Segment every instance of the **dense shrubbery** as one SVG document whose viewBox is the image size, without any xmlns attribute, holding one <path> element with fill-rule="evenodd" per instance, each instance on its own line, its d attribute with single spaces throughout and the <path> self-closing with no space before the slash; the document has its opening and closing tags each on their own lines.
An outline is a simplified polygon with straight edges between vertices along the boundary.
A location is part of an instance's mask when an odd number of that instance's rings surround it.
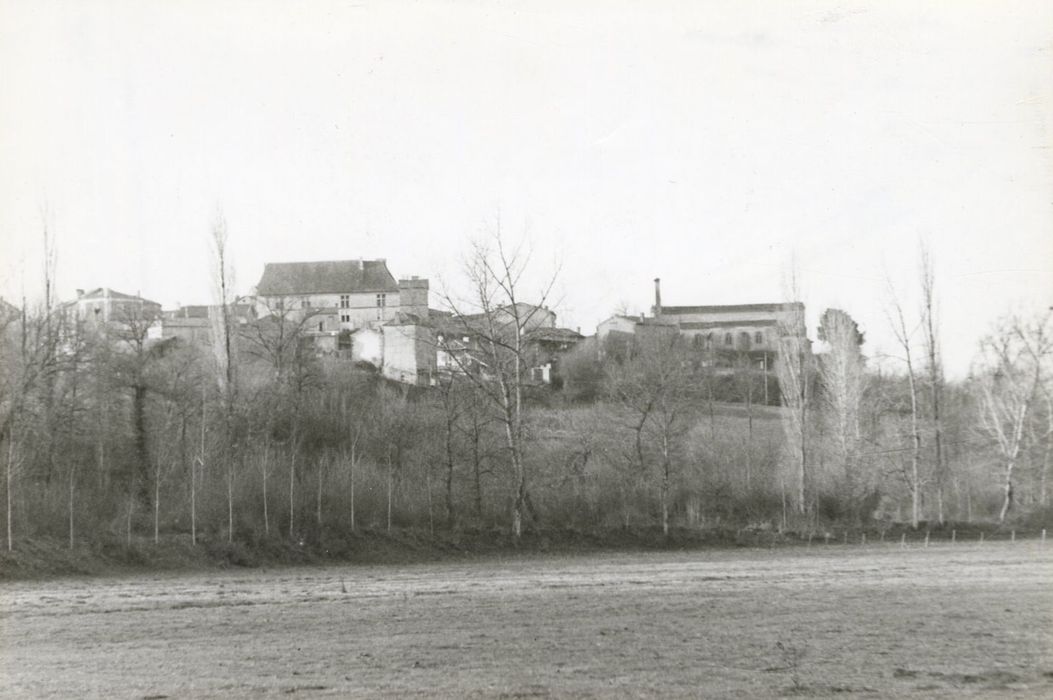
<svg viewBox="0 0 1053 700">
<path fill-rule="evenodd" d="M 209 346 L 148 340 L 149 319 L 130 316 L 106 327 L 88 326 L 55 307 L 2 318 L 0 420 L 7 543 L 38 536 L 65 537 L 70 544 L 107 538 L 146 539 L 169 535 L 252 544 L 340 538 L 361 529 L 443 531 L 566 528 L 581 531 L 648 526 L 668 528 L 742 527 L 811 530 L 829 522 L 862 527 L 871 521 L 919 523 L 1049 514 L 1048 476 L 1053 448 L 1049 324 L 1015 322 L 995 329 L 969 382 L 945 383 L 937 371 L 887 377 L 868 371 L 860 351 L 861 335 L 847 314 L 833 310 L 823 315 L 824 352 L 814 356 L 802 342 L 781 347 L 777 373 L 767 374 L 746 363 L 717 366 L 674 334 L 656 336 L 607 354 L 587 345 L 563 362 L 563 391 L 526 386 L 517 335 L 487 341 L 486 373 L 444 375 L 434 387 L 396 385 L 347 362 L 316 357 L 291 322 L 270 320 L 269 330 L 239 328 L 225 312 L 221 303 Z M 502 307 L 489 328 L 508 327 L 512 307 Z M 765 405 L 764 397 L 780 396 L 783 407 Z"/>
</svg>

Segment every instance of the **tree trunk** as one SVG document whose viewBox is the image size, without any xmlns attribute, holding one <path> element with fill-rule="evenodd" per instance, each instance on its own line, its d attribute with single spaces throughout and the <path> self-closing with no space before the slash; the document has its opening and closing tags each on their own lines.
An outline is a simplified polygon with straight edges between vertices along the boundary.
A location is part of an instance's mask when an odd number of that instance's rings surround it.
<svg viewBox="0 0 1053 700">
<path fill-rule="evenodd" d="M 75 481 L 75 470 L 71 467 L 70 471 L 68 501 L 69 548 L 74 550 L 74 537 L 75 533 L 74 529 L 75 525 L 74 520 L 74 503 Z"/>
<path fill-rule="evenodd" d="M 453 494 L 453 483 L 454 463 L 452 441 L 452 426 L 448 424 L 446 434 L 446 463 L 445 486 L 445 499 L 447 528 L 452 529 L 455 523 L 455 516 Z"/>
<path fill-rule="evenodd" d="M 392 500 L 393 484 L 392 461 L 391 463 L 390 453 L 387 458 L 387 498 L 386 521 L 386 530 L 390 535 L 392 524 Z"/>
<path fill-rule="evenodd" d="M 1012 505 L 1014 488 L 1012 478 L 1015 465 L 1015 460 L 1009 460 L 1006 465 L 1005 480 L 1003 488 L 1004 498 L 999 517 L 999 522 L 1004 523 L 1007 515 Z"/>
<path fill-rule="evenodd" d="M 662 451 L 663 461 L 662 465 L 663 469 L 660 490 L 663 535 L 668 537 L 669 531 L 669 501 L 671 465 L 670 460 L 668 435 L 663 434 L 662 439 Z"/>
<path fill-rule="evenodd" d="M 752 387 L 750 387 L 747 396 L 747 410 L 748 414 L 747 435 L 745 481 L 746 493 L 748 499 L 751 490 L 752 453 L 753 447 L 753 416 Z"/>
<path fill-rule="evenodd" d="M 266 505 L 266 473 L 270 466 L 270 452 L 263 455 L 263 467 L 261 470 L 261 475 L 263 478 L 263 534 L 267 537 L 271 537 L 271 516 Z"/>
<path fill-rule="evenodd" d="M 356 446 L 352 444 L 350 471 L 350 524 L 351 532 L 355 532 L 356 527 L 355 518 L 355 477 L 356 455 Z"/>
<path fill-rule="evenodd" d="M 296 459 L 296 452 L 295 441 L 292 446 L 293 451 L 290 457 L 289 484 L 289 526 L 288 535 L 291 541 L 294 537 L 294 525 L 295 521 L 294 514 L 294 502 Z"/>
<path fill-rule="evenodd" d="M 316 522 L 320 535 L 323 522 L 322 499 L 324 480 L 324 462 L 320 461 L 318 465 L 317 491 L 316 498 Z"/>
<path fill-rule="evenodd" d="M 479 438 L 477 430 L 473 434 L 473 460 L 474 482 L 474 491 L 475 511 L 477 519 L 481 521 L 483 516 L 483 496 L 481 482 L 481 458 L 479 446 Z"/>
<path fill-rule="evenodd" d="M 6 486 L 5 490 L 6 508 L 6 533 L 7 549 L 10 553 L 13 549 L 12 510 L 13 463 L 14 457 L 14 430 L 9 436 L 8 455 L 5 477 Z"/>
<path fill-rule="evenodd" d="M 154 487 L 153 510 L 154 519 L 153 540 L 156 546 L 159 542 L 159 503 L 160 481 L 160 470 L 159 467 L 155 470 Z"/>
<path fill-rule="evenodd" d="M 229 544 L 233 541 L 233 473 L 232 468 L 228 462 L 226 477 L 227 500 L 228 510 L 228 533 L 227 540 Z M 228 461 L 232 458 L 228 455 Z"/>
<path fill-rule="evenodd" d="M 129 498 L 126 522 L 126 545 L 130 547 L 132 542 L 132 518 L 135 502 L 135 496 L 130 493 Z"/>
<path fill-rule="evenodd" d="M 150 460 L 147 443 L 146 412 L 146 402 L 147 388 L 138 383 L 133 388 L 133 414 L 136 458 L 139 466 L 136 478 L 138 485 L 138 494 L 144 505 L 149 503 L 149 466 Z"/>
<path fill-rule="evenodd" d="M 434 535 L 433 495 L 432 493 L 431 472 L 429 468 L 425 467 L 425 480 L 428 511 L 429 531 L 431 535 Z"/>
</svg>

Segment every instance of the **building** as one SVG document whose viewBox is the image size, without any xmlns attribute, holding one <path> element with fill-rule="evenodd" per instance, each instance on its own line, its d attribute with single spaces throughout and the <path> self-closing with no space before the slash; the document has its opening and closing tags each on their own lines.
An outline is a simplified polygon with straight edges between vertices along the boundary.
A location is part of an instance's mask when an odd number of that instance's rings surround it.
<svg viewBox="0 0 1053 700">
<path fill-rule="evenodd" d="M 437 371 L 437 346 L 435 330 L 419 320 L 413 315 L 407 314 L 381 327 L 382 339 L 382 353 L 381 374 L 390 379 L 404 383 L 428 386 L 434 382 Z"/>
<path fill-rule="evenodd" d="M 360 260 L 267 263 L 255 291 L 258 316 L 275 315 L 287 318 L 311 318 L 310 329 L 317 333 L 337 333 L 342 330 L 355 330 L 361 328 L 376 328 L 395 319 L 398 312 L 411 312 L 423 317 L 427 317 L 428 280 L 414 277 L 397 282 L 388 269 L 384 259 Z"/>
<path fill-rule="evenodd" d="M 487 373 L 488 354 L 485 346 L 486 340 L 494 336 L 508 338 L 514 334 L 517 319 L 521 325 L 522 355 L 527 363 L 526 371 L 528 380 L 534 383 L 559 385 L 559 367 L 562 357 L 584 338 L 578 331 L 556 327 L 556 313 L 546 307 L 519 302 L 515 307 L 499 307 L 488 314 L 482 313 L 445 317 L 432 323 L 436 330 L 436 342 L 438 346 L 436 365 L 438 371 L 454 373 L 474 372 Z"/>
<path fill-rule="evenodd" d="M 552 385 L 562 387 L 562 379 L 560 371 L 563 357 L 585 339 L 580 332 L 566 328 L 548 327 L 539 327 L 528 333 L 526 339 L 528 343 L 532 382 Z"/>
<path fill-rule="evenodd" d="M 160 323 L 160 337 L 164 339 L 175 338 L 190 344 L 211 344 L 215 318 L 221 308 L 214 305 L 186 305 L 175 309 L 162 311 Z M 234 304 L 232 310 L 237 328 L 243 327 L 255 319 L 255 307 L 250 304 Z"/>
<path fill-rule="evenodd" d="M 77 298 L 68 304 L 74 311 L 77 320 L 98 326 L 112 323 L 125 324 L 137 321 L 151 322 L 161 317 L 161 304 L 135 295 L 130 295 L 105 287 L 86 292 L 81 289 L 77 289 Z"/>
<path fill-rule="evenodd" d="M 781 345 L 788 342 L 806 342 L 805 308 L 802 302 L 757 303 L 728 305 L 667 306 L 662 304 L 660 278 L 654 280 L 654 303 L 651 317 L 612 316 L 597 326 L 597 339 L 600 347 L 609 350 L 630 346 L 642 333 L 661 333 L 674 330 L 689 340 L 691 347 L 700 351 L 706 363 L 719 369 L 739 366 L 744 362 L 758 370 L 772 372 Z"/>
</svg>

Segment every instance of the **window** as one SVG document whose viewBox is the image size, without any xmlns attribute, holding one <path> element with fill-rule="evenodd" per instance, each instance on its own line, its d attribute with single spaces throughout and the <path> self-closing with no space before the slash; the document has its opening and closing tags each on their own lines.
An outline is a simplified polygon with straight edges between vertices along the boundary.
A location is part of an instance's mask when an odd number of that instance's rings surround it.
<svg viewBox="0 0 1053 700">
<path fill-rule="evenodd" d="M 339 307 L 344 309 L 350 308 L 350 294 L 343 294 L 339 296 Z"/>
<path fill-rule="evenodd" d="M 380 320 L 383 318 L 383 310 L 386 305 L 386 294 L 382 293 L 376 294 L 377 319 Z"/>
<path fill-rule="evenodd" d="M 760 330 L 754 333 L 754 340 L 755 344 L 763 344 L 764 340 L 763 334 Z"/>
<path fill-rule="evenodd" d="M 343 323 L 350 323 L 351 319 L 351 318 L 350 314 L 340 314 L 340 321 Z"/>
<path fill-rule="evenodd" d="M 310 303 L 310 298 L 306 298 L 301 300 L 301 308 L 305 309 L 310 308 L 311 304 Z"/>
<path fill-rule="evenodd" d="M 323 332 L 324 330 L 324 322 L 319 322 L 318 325 L 318 330 L 319 332 Z"/>
<path fill-rule="evenodd" d="M 724 340 L 725 347 L 726 346 L 731 346 L 733 343 L 733 337 L 731 333 L 725 333 Z"/>
</svg>

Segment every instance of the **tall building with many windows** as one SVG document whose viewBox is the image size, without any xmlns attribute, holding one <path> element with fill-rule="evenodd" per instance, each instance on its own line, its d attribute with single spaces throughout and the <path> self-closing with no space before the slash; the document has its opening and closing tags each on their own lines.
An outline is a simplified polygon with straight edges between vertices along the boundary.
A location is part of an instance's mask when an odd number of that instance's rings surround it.
<svg viewBox="0 0 1053 700">
<path fill-rule="evenodd" d="M 267 263 L 256 289 L 257 312 L 260 317 L 275 316 L 286 318 L 307 319 L 306 327 L 317 333 L 336 333 L 340 331 L 379 327 L 396 319 L 400 313 L 411 313 L 422 318 L 427 316 L 428 280 L 415 278 L 397 281 L 388 270 L 385 259 L 360 260 Z"/>
</svg>

